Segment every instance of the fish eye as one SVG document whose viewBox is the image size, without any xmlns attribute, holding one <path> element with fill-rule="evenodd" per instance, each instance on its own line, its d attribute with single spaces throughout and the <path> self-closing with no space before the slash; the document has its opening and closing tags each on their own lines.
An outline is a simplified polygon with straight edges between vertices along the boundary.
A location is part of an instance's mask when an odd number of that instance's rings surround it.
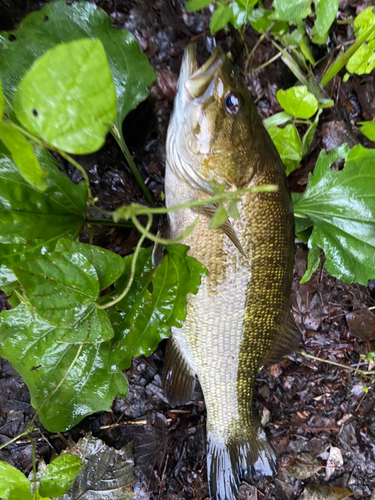
<svg viewBox="0 0 375 500">
<path fill-rule="evenodd" d="M 240 103 L 238 98 L 232 91 L 228 91 L 230 92 L 227 92 L 224 98 L 224 102 L 226 110 L 231 114 L 237 114 L 239 110 L 239 105 Z"/>
</svg>

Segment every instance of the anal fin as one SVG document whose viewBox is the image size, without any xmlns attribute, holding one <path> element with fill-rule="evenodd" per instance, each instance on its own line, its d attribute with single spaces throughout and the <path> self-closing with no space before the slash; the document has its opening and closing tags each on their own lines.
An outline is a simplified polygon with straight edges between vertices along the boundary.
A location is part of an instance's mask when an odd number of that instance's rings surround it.
<svg viewBox="0 0 375 500">
<path fill-rule="evenodd" d="M 294 353 L 300 349 L 300 343 L 301 333 L 296 324 L 291 311 L 289 311 L 285 316 L 284 322 L 280 327 L 276 341 L 270 353 L 264 363 L 265 365 L 272 366 L 272 365 L 280 362 L 283 356 Z"/>
<path fill-rule="evenodd" d="M 164 393 L 171 405 L 176 406 L 182 405 L 190 400 L 195 387 L 195 374 L 184 357 L 176 341 L 171 337 L 168 341 L 166 351 L 163 375 L 163 379 Z"/>
</svg>

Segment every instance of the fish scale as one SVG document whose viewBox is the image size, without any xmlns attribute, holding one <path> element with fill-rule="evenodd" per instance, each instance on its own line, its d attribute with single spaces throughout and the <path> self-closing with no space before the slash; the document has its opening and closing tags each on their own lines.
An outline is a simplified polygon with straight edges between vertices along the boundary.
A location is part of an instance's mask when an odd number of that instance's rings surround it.
<svg viewBox="0 0 375 500">
<path fill-rule="evenodd" d="M 241 480 L 255 473 L 271 475 L 276 471 L 275 455 L 252 409 L 253 383 L 257 372 L 263 364 L 276 362 L 284 354 L 298 348 L 299 334 L 291 315 L 290 293 L 294 252 L 294 231 L 292 207 L 280 158 L 261 122 L 247 89 L 220 49 L 216 49 L 205 65 L 198 70 L 194 50 L 190 45 L 186 51 L 182 65 L 176 98 L 167 138 L 166 201 L 168 207 L 210 196 L 209 181 L 229 186 L 230 190 L 270 184 L 279 186 L 276 192 L 248 193 L 242 196 L 238 207 L 240 219 L 228 222 L 243 251 L 244 256 L 225 229 L 209 229 L 211 210 L 205 210 L 194 230 L 183 242 L 190 247 L 189 254 L 205 265 L 209 273 L 203 278 L 198 294 L 187 296 L 187 316 L 181 328 L 173 328 L 167 351 L 164 378 L 167 398 L 180 404 L 190 398 L 196 374 L 201 385 L 207 409 L 207 470 L 211 496 L 217 500 L 231 499 L 236 495 Z M 179 236 L 198 217 L 194 209 L 184 209 L 169 214 L 171 239 Z M 239 100 L 238 113 L 233 117 L 225 108 L 227 93 Z"/>
</svg>

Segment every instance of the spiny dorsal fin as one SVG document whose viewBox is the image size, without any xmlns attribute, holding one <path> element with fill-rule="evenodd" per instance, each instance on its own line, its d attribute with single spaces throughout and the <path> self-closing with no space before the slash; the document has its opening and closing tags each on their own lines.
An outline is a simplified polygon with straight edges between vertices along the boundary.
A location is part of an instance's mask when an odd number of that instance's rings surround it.
<svg viewBox="0 0 375 500">
<path fill-rule="evenodd" d="M 190 400 L 195 387 L 195 374 L 184 357 L 176 341 L 171 337 L 168 341 L 166 351 L 163 375 L 163 379 L 164 393 L 172 407 L 182 405 Z"/>
<path fill-rule="evenodd" d="M 247 257 L 243 249 L 235 231 L 232 225 L 228 219 L 224 224 L 219 227 L 228 237 L 244 257 L 247 258 Z M 213 217 L 217 209 L 217 205 L 208 204 L 201 207 L 203 213 L 210 218 Z"/>
<path fill-rule="evenodd" d="M 285 320 L 282 326 L 280 327 L 276 342 L 264 363 L 266 365 L 271 366 L 281 361 L 283 356 L 294 353 L 300 349 L 300 343 L 301 333 L 296 324 L 291 311 L 285 315 Z"/>
</svg>

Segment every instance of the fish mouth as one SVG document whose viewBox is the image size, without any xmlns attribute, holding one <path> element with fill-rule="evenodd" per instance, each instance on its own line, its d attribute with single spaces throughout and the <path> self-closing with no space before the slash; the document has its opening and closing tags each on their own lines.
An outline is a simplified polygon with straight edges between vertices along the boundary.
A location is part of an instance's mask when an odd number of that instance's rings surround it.
<svg viewBox="0 0 375 500">
<path fill-rule="evenodd" d="M 221 47 L 217 46 L 212 53 L 208 60 L 199 68 L 196 57 L 196 44 L 189 44 L 185 50 L 185 52 L 182 64 L 184 69 L 184 73 L 185 79 L 184 86 L 189 95 L 193 98 L 197 98 L 202 96 L 216 73 L 223 63 L 225 59 L 225 55 Z"/>
</svg>

